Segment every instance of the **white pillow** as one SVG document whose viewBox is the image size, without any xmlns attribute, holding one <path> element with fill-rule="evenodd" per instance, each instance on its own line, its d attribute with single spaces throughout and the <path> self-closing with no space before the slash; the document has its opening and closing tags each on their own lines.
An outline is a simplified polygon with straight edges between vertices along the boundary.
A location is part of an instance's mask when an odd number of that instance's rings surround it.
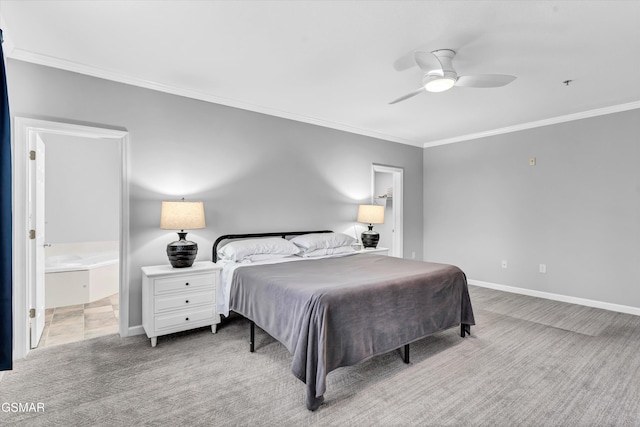
<svg viewBox="0 0 640 427">
<path fill-rule="evenodd" d="M 218 257 L 222 259 L 239 262 L 257 255 L 262 254 L 285 256 L 293 255 L 299 253 L 300 249 L 295 245 L 284 238 L 274 238 L 252 239 L 239 240 L 231 242 L 218 250 Z"/>
<path fill-rule="evenodd" d="M 352 253 L 356 251 L 350 246 L 342 246 L 335 248 L 325 248 L 317 249 L 312 251 L 308 251 L 300 253 L 299 255 L 305 258 L 316 257 L 331 255 L 337 255 L 341 254 Z"/>
<path fill-rule="evenodd" d="M 312 233 L 294 237 L 291 242 L 302 249 L 305 253 L 317 250 L 318 249 L 328 249 L 349 246 L 356 240 L 352 237 L 342 233 Z"/>
</svg>

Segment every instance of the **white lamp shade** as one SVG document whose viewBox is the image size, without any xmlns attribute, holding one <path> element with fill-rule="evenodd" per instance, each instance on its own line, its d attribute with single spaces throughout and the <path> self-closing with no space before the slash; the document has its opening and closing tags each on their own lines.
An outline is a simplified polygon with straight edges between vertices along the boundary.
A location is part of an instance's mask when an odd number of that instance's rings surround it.
<svg viewBox="0 0 640 427">
<path fill-rule="evenodd" d="M 357 221 L 362 223 L 375 224 L 384 224 L 384 214 L 385 206 L 379 205 L 360 205 L 358 210 L 358 214 Z"/>
<path fill-rule="evenodd" d="M 192 202 L 178 201 L 174 202 L 168 201 L 162 201 L 160 225 L 160 229 L 179 230 L 201 229 L 206 227 L 205 221 L 204 206 L 203 202 Z"/>
</svg>

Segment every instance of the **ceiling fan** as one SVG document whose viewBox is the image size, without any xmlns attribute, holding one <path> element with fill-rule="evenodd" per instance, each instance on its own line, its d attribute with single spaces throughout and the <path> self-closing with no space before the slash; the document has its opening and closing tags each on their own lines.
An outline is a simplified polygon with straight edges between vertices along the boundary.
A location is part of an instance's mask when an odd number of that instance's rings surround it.
<svg viewBox="0 0 640 427">
<path fill-rule="evenodd" d="M 415 91 L 405 95 L 390 102 L 389 104 L 394 104 L 417 95 L 425 91 L 430 92 L 443 92 L 455 86 L 465 87 L 486 88 L 498 87 L 507 85 L 517 78 L 515 76 L 495 74 L 488 74 L 464 76 L 459 76 L 453 67 L 452 61 L 456 53 L 452 50 L 448 49 L 442 49 L 429 52 L 416 51 L 414 55 L 415 61 L 419 68 L 425 72 L 422 82 L 422 87 Z"/>
</svg>

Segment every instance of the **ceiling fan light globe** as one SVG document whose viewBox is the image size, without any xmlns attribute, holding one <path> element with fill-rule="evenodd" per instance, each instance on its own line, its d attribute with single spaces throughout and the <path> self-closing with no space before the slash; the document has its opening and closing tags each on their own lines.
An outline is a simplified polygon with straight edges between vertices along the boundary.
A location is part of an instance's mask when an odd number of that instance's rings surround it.
<svg viewBox="0 0 640 427">
<path fill-rule="evenodd" d="M 447 77 L 439 77 L 433 78 L 428 80 L 424 85 L 425 89 L 429 92 L 442 92 L 451 89 L 454 85 L 456 81 L 455 79 Z"/>
</svg>

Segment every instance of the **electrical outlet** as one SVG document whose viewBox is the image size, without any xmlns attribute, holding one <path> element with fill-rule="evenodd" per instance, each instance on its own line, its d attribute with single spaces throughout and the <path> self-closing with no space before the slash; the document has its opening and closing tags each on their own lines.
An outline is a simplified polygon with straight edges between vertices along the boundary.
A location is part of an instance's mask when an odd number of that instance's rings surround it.
<svg viewBox="0 0 640 427">
<path fill-rule="evenodd" d="M 531 157 L 529 160 L 529 165 L 531 166 L 535 166 L 536 164 L 536 159 L 535 157 Z"/>
<path fill-rule="evenodd" d="M 507 269 L 507 260 L 502 260 L 501 265 L 503 269 Z"/>
<path fill-rule="evenodd" d="M 539 272 L 542 273 L 546 273 L 546 264 L 540 264 L 539 267 Z"/>
<path fill-rule="evenodd" d="M 416 258 L 416 254 L 415 251 L 412 251 L 411 256 L 412 259 L 415 259 Z"/>
</svg>

